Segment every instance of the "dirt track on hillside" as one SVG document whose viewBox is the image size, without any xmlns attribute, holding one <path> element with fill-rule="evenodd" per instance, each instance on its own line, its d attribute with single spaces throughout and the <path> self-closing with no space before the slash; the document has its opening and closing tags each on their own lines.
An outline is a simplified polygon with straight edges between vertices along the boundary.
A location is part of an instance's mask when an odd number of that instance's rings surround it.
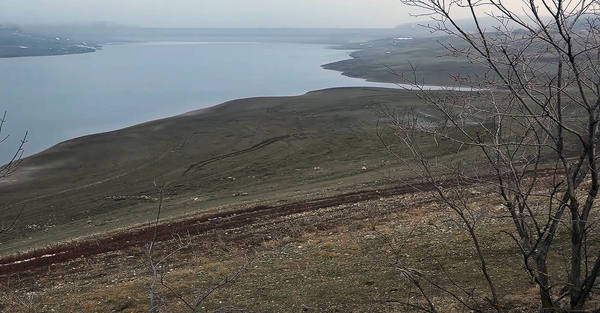
<svg viewBox="0 0 600 313">
<path fill-rule="evenodd" d="M 171 240 L 175 234 L 197 235 L 211 231 L 232 229 L 279 217 L 337 206 L 416 192 L 431 191 L 434 187 L 426 182 L 376 190 L 364 190 L 331 196 L 276 205 L 260 205 L 248 208 L 201 215 L 178 221 L 161 223 L 156 227 L 157 241 Z M 150 241 L 154 234 L 155 228 L 153 224 L 146 227 L 128 230 L 108 236 L 74 242 L 36 250 L 20 255 L 6 257 L 0 259 L 0 275 L 9 275 L 45 267 L 54 264 L 64 263 L 78 258 L 91 256 L 113 251 L 123 250 L 130 247 L 141 246 Z"/>
<path fill-rule="evenodd" d="M 224 231 L 254 224 L 300 213 L 316 211 L 321 209 L 408 194 L 435 191 L 434 185 L 428 182 L 416 182 L 399 186 L 377 189 L 369 189 L 330 196 L 275 205 L 259 205 L 247 208 L 227 210 L 221 212 L 202 214 L 180 220 L 149 225 L 91 239 L 77 241 L 36 250 L 18 255 L 0 258 L 0 276 L 5 276 L 43 268 L 55 264 L 63 263 L 80 258 L 93 256 L 114 251 L 119 251 L 134 247 L 142 247 L 154 238 L 158 242 L 172 239 L 178 235 L 199 235 L 214 231 Z M 496 177 L 492 175 L 488 177 L 484 176 L 470 179 L 461 178 L 461 187 L 475 186 Z M 437 185 L 445 189 L 456 186 L 456 181 L 452 179 L 437 181 Z M 538 177 L 548 177 L 556 173 L 551 169 L 538 169 L 537 173 Z"/>
<path fill-rule="evenodd" d="M 275 205 L 259 205 L 247 208 L 228 210 L 222 212 L 203 214 L 180 220 L 149 225 L 139 228 L 135 228 L 97 238 L 79 241 L 36 250 L 23 254 L 0 258 L 0 276 L 10 275 L 66 262 L 83 257 L 88 257 L 114 251 L 118 251 L 133 247 L 142 247 L 155 236 L 157 242 L 173 239 L 176 235 L 199 235 L 214 231 L 224 231 L 295 214 L 314 211 L 335 206 L 352 204 L 377 199 L 414 193 L 435 191 L 434 185 L 427 182 L 418 182 L 387 188 L 362 190 L 330 196 Z M 467 180 L 463 179 L 461 183 L 462 187 L 477 185 L 496 176 L 482 177 Z M 450 188 L 456 184 L 452 179 L 437 182 L 440 187 Z M 553 170 L 538 170 L 537 174 L 543 177 L 552 175 Z"/>
<path fill-rule="evenodd" d="M 241 150 L 226 154 L 221 155 L 204 160 L 190 165 L 182 175 L 185 175 L 192 170 L 196 170 L 214 162 L 233 157 L 243 154 L 251 152 L 256 151 L 277 142 L 290 137 L 289 134 L 285 136 L 281 136 L 275 137 L 265 140 L 246 149 Z"/>
</svg>

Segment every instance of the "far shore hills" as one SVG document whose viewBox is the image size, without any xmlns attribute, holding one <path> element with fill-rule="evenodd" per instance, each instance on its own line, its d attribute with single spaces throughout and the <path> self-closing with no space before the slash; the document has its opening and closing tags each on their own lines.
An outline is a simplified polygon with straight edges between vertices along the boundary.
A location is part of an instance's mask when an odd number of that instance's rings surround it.
<svg viewBox="0 0 600 313">
<path fill-rule="evenodd" d="M 35 56 L 48 56 L 87 53 L 94 52 L 106 44 L 115 43 L 162 41 L 242 41 L 307 43 L 337 45 L 355 42 L 363 42 L 379 38 L 392 37 L 402 31 L 395 29 L 204 29 L 200 28 L 174 29 L 128 27 L 101 24 L 61 26 L 9 26 L 0 24 L 0 58 Z"/>
</svg>

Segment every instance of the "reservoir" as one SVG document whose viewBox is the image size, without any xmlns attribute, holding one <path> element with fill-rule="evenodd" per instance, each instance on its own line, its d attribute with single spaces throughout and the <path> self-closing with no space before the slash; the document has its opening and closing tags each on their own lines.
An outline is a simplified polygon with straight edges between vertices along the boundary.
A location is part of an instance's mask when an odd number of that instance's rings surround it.
<svg viewBox="0 0 600 313">
<path fill-rule="evenodd" d="M 218 104 L 225 101 L 246 97 L 296 95 L 313 90 L 333 87 L 362 86 L 394 87 L 390 84 L 372 83 L 360 79 L 345 77 L 338 72 L 321 69 L 321 65 L 348 58 L 348 51 L 332 49 L 325 45 L 288 43 L 228 42 L 152 42 L 144 43 L 107 45 L 95 53 L 73 55 L 0 59 L 0 111 L 7 111 L 7 121 L 3 134 L 10 134 L 9 140 L 0 146 L 0 161 L 4 161 L 25 131 L 30 131 L 25 155 L 37 153 L 61 141 L 89 134 L 114 130 L 150 120 L 166 117 Z"/>
</svg>

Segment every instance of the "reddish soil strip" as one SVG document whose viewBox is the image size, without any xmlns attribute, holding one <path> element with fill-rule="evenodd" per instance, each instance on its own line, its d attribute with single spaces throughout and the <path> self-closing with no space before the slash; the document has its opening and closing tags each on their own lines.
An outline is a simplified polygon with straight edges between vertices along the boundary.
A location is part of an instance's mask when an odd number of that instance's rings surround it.
<svg viewBox="0 0 600 313">
<path fill-rule="evenodd" d="M 261 205 L 249 208 L 204 215 L 183 220 L 159 224 L 156 228 L 157 234 L 157 242 L 172 239 L 174 234 L 185 234 L 195 235 L 215 230 L 227 230 L 254 223 L 263 220 L 326 208 L 334 206 L 348 204 L 420 191 L 432 190 L 433 188 L 430 184 L 421 183 L 417 184 L 394 187 L 380 190 L 365 190 L 326 197 L 271 206 Z M 142 228 L 129 230 L 102 238 L 81 241 L 49 247 L 14 256 L 10 256 L 0 259 L 0 275 L 8 275 L 69 261 L 75 259 L 123 249 L 135 246 L 144 246 L 154 235 L 155 227 L 150 225 Z"/>
</svg>

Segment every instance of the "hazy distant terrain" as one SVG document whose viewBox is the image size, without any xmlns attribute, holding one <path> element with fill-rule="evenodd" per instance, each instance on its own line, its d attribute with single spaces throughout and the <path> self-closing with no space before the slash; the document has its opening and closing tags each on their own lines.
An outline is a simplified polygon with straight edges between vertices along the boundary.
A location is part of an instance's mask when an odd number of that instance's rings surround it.
<svg viewBox="0 0 600 313">
<path fill-rule="evenodd" d="M 86 24 L 4 26 L 0 25 L 0 57 L 58 55 L 91 52 L 95 51 L 101 44 L 123 42 L 176 41 L 239 42 L 273 42 L 306 43 L 345 45 L 377 40 L 383 38 L 432 38 L 432 33 L 417 23 L 410 23 L 402 24 L 394 28 L 158 28 L 123 26 L 109 23 L 91 23 Z"/>
<path fill-rule="evenodd" d="M 299 43 L 332 44 L 344 44 L 368 41 L 380 38 L 404 35 L 405 29 L 269 29 L 257 28 L 253 29 L 217 28 L 153 28 L 129 27 L 100 24 L 51 26 L 0 26 L 0 57 L 59 55 L 92 52 L 108 43 L 134 42 L 169 41 L 211 42 L 276 42 Z"/>
<path fill-rule="evenodd" d="M 59 55 L 94 52 L 99 47 L 96 45 L 83 42 L 78 42 L 67 37 L 49 36 L 29 33 L 21 30 L 20 28 L 12 26 L 4 26 L 0 25 L 0 57 L 15 57 L 34 56 Z"/>
<path fill-rule="evenodd" d="M 461 75 L 483 74 L 484 70 L 481 66 L 455 56 L 450 56 L 448 51 L 441 47 L 440 42 L 448 42 L 448 37 L 414 38 L 403 36 L 373 40 L 366 42 L 343 45 L 339 48 L 357 50 L 350 54 L 351 58 L 324 65 L 326 69 L 340 71 L 347 76 L 366 79 L 370 81 L 398 83 L 415 83 L 415 76 L 418 84 L 431 85 L 461 85 L 452 78 Z"/>
<path fill-rule="evenodd" d="M 234 41 L 251 42 L 282 42 L 340 44 L 355 42 L 360 42 L 382 38 L 403 35 L 406 29 L 332 29 L 310 28 L 299 29 L 291 28 L 154 28 L 130 27 L 102 24 L 95 24 L 91 25 L 37 26 L 26 26 L 28 31 L 49 36 L 54 36 L 58 34 L 79 40 L 93 40 L 101 42 L 136 42 L 159 41 L 203 41 L 212 42 L 217 41 L 230 42 Z"/>
</svg>

